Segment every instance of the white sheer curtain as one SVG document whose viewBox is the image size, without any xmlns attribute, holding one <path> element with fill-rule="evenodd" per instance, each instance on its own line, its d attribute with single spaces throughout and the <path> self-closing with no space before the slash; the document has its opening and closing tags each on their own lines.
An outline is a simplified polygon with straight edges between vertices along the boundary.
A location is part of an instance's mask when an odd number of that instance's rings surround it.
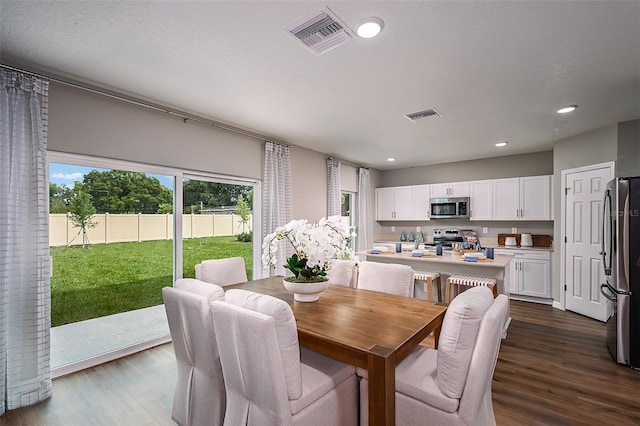
<svg viewBox="0 0 640 426">
<path fill-rule="evenodd" d="M 2 393 L 0 404 L 0 413 L 42 401 L 51 395 L 50 357 L 50 275 L 48 229 L 48 190 L 46 170 L 46 150 L 48 102 L 48 81 L 0 68 L 0 389 Z"/>
<path fill-rule="evenodd" d="M 340 161 L 328 157 L 327 162 L 327 216 L 341 215 L 341 178 Z"/>
<path fill-rule="evenodd" d="M 290 151 L 289 147 L 266 141 L 265 148 L 265 157 L 263 193 L 263 231 L 264 235 L 271 233 L 278 227 L 284 225 L 292 220 L 292 185 Z M 293 253 L 291 245 L 284 239 L 279 245 L 276 255 L 277 263 L 275 270 L 264 266 L 263 276 L 280 275 L 284 276 L 286 271 L 283 266 L 287 258 Z"/>
<path fill-rule="evenodd" d="M 373 245 L 373 217 L 372 208 L 371 189 L 369 171 L 367 168 L 359 168 L 358 173 L 358 196 L 357 219 L 358 226 L 357 245 L 357 251 L 365 251 L 370 249 Z"/>
</svg>

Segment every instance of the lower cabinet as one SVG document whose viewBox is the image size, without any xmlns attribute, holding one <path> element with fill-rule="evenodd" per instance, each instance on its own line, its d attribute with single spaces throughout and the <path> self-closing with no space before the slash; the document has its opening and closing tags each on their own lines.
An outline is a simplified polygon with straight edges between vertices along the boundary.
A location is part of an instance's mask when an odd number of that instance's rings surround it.
<svg viewBox="0 0 640 426">
<path fill-rule="evenodd" d="M 515 296 L 519 295 L 534 298 L 545 299 L 551 299 L 551 253 L 547 251 L 521 250 L 512 249 L 498 249 L 495 253 L 508 254 L 514 254 L 514 259 L 510 262 L 505 279 L 505 284 L 510 288 L 510 294 Z M 548 303 L 548 300 L 540 300 L 541 302 Z M 527 300 L 537 301 L 536 300 L 527 298 Z"/>
</svg>

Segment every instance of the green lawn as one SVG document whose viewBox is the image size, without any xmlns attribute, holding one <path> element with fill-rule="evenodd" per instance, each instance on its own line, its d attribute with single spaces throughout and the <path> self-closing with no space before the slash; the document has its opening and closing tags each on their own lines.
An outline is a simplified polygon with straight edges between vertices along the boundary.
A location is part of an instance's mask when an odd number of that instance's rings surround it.
<svg viewBox="0 0 640 426">
<path fill-rule="evenodd" d="M 51 281 L 51 297 L 52 327 L 108 315 L 163 304 L 161 289 L 166 286 L 172 286 L 173 278 L 172 240 L 126 243 L 96 244 L 87 249 L 72 247 L 51 247 L 50 252 L 53 259 L 53 275 Z M 194 265 L 205 259 L 209 259 L 241 256 L 245 258 L 248 278 L 252 276 L 252 243 L 237 242 L 234 236 L 183 240 L 183 276 L 194 278 Z"/>
</svg>

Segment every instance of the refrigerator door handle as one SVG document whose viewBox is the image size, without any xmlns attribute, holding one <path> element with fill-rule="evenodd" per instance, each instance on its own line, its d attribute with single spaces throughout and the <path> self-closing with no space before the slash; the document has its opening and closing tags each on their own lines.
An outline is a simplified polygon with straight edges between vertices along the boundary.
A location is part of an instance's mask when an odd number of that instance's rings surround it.
<svg viewBox="0 0 640 426">
<path fill-rule="evenodd" d="M 608 188 L 605 192 L 603 204 L 603 221 L 601 229 L 601 249 L 600 253 L 602 257 L 603 266 L 605 275 L 611 275 L 611 261 L 607 263 L 607 256 L 605 238 L 606 234 L 605 231 L 605 227 L 609 226 L 610 233 L 609 231 L 610 243 L 612 245 L 613 233 L 613 229 L 612 204 L 611 193 Z M 608 249 L 613 250 L 611 245 Z"/>
<path fill-rule="evenodd" d="M 616 301 L 618 295 L 631 295 L 631 291 L 624 291 L 618 290 L 613 287 L 608 283 L 604 283 L 606 284 L 601 284 L 601 288 L 600 290 L 602 295 L 611 301 Z M 605 290 L 606 288 L 607 292 L 605 294 Z"/>
<path fill-rule="evenodd" d="M 616 291 L 610 284 L 606 283 L 605 284 L 601 284 L 600 291 L 603 296 L 607 299 L 613 302 L 617 302 L 617 298 L 615 293 Z"/>
</svg>

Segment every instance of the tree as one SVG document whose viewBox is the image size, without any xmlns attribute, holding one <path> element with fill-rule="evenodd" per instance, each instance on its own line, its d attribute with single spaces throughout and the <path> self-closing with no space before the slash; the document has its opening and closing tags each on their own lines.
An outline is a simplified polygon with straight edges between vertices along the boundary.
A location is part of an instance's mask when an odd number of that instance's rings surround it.
<svg viewBox="0 0 640 426">
<path fill-rule="evenodd" d="M 49 183 L 49 207 L 50 213 L 68 213 L 68 207 L 73 196 L 73 189 L 65 186 L 60 186 L 54 183 Z"/>
<path fill-rule="evenodd" d="M 154 177 L 148 177 L 145 173 L 137 172 L 114 170 L 99 172 L 101 171 L 93 170 L 84 176 L 83 184 L 86 192 L 92 196 L 94 206 L 99 213 L 157 213 L 161 204 L 173 204 L 173 194 L 171 190 L 163 185 Z"/>
<path fill-rule="evenodd" d="M 241 195 L 246 199 L 251 188 L 250 186 L 246 186 L 196 180 L 189 180 L 184 182 L 183 187 L 183 198 L 184 206 L 183 213 L 199 212 L 201 207 L 205 209 L 226 206 L 233 206 L 237 204 L 238 200 Z"/>
<path fill-rule="evenodd" d="M 237 203 L 235 213 L 236 215 L 240 216 L 241 220 L 242 232 L 237 235 L 237 241 L 250 242 L 252 241 L 252 232 L 246 232 L 246 227 L 250 218 L 251 211 L 248 204 L 245 200 L 243 195 L 240 193 Z"/>
<path fill-rule="evenodd" d="M 91 195 L 84 191 L 82 184 L 76 183 L 73 192 L 73 196 L 70 201 L 69 206 L 70 219 L 74 226 L 81 228 L 83 240 L 82 247 L 86 249 L 89 245 L 89 241 L 87 232 L 87 228 L 91 228 L 96 226 L 96 222 L 91 219 L 96 212 L 96 210 L 92 203 Z"/>
</svg>

